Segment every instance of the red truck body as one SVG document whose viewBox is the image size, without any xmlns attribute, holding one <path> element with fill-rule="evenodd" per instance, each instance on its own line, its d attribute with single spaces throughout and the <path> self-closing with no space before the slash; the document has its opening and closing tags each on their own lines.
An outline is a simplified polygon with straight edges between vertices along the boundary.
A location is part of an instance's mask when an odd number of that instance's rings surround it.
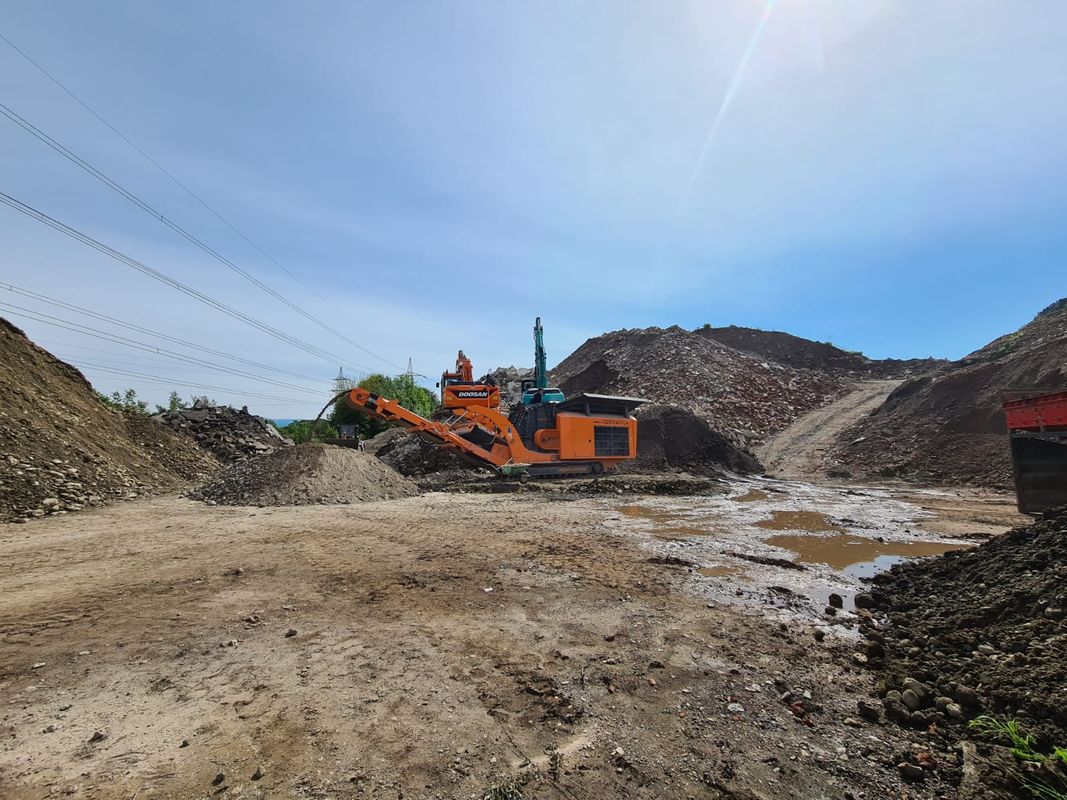
<svg viewBox="0 0 1067 800">
<path fill-rule="evenodd" d="M 1003 406 L 1010 438 L 1018 508 L 1023 513 L 1036 514 L 1051 508 L 1067 504 L 1067 390 L 1042 393 L 1006 393 Z"/>
</svg>

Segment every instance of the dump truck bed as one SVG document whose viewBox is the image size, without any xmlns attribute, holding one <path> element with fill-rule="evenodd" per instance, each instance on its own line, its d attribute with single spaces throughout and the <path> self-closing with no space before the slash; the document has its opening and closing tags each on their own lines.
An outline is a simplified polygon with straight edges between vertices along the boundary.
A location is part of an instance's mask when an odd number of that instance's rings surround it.
<svg viewBox="0 0 1067 800">
<path fill-rule="evenodd" d="M 1018 507 L 1021 513 L 1037 514 L 1054 507 L 1067 505 L 1067 390 L 1004 399 L 1003 407 L 1009 431 Z"/>
</svg>

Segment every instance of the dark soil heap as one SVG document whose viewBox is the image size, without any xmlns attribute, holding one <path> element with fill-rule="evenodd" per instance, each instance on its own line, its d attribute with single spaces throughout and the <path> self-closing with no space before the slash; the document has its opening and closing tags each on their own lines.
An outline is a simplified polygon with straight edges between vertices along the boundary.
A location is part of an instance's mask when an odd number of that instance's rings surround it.
<svg viewBox="0 0 1067 800">
<path fill-rule="evenodd" d="M 763 471 L 762 467 L 752 455 L 736 447 L 692 412 L 672 406 L 651 404 L 639 408 L 634 414 L 638 420 L 638 436 L 637 459 L 619 466 L 626 471 L 662 471 L 666 469 L 684 470 L 692 473 L 718 475 L 724 470 L 741 473 L 757 473 Z"/>
<path fill-rule="evenodd" d="M 1013 389 L 1044 389 L 1050 391 L 1067 387 L 1067 300 L 1061 300 L 1041 312 L 1034 320 L 1016 332 L 999 338 L 980 350 L 936 372 L 904 383 L 874 413 L 842 434 L 830 457 L 856 475 L 868 477 L 892 477 L 950 484 L 967 483 L 1007 489 L 1012 483 L 1010 455 L 1001 403 L 1001 391 Z"/>
<path fill-rule="evenodd" d="M 189 494 L 192 498 L 225 505 L 281 506 L 319 504 L 341 504 L 405 498 L 418 495 L 417 487 L 373 456 L 354 449 L 321 444 L 303 444 L 231 465 L 214 480 Z"/>
<path fill-rule="evenodd" d="M 480 469 L 478 465 L 466 460 L 456 452 L 423 440 L 416 434 L 410 431 L 401 429 L 390 429 L 368 441 L 366 445 L 381 461 L 404 476 L 411 477 L 421 477 L 434 473 L 472 473 Z"/>
<path fill-rule="evenodd" d="M 569 397 L 584 392 L 638 396 L 657 403 L 669 404 L 691 411 L 737 446 L 747 447 L 784 428 L 804 414 L 843 395 L 851 385 L 848 379 L 808 370 L 799 370 L 748 354 L 676 326 L 667 329 L 655 328 L 616 331 L 588 340 L 551 372 L 550 383 L 562 389 Z"/>
<path fill-rule="evenodd" d="M 767 331 L 739 326 L 715 327 L 705 326 L 693 332 L 736 349 L 795 368 L 874 379 L 902 378 L 930 372 L 949 363 L 942 359 L 871 359 L 858 352 L 844 350 L 826 342 L 819 342 L 777 331 Z"/>
<path fill-rule="evenodd" d="M 78 370 L 30 342 L 22 331 L 0 318 L 0 386 L 3 390 L 3 402 L 0 406 L 0 520 L 20 520 L 81 509 L 120 498 L 175 490 L 195 480 L 202 480 L 221 468 L 217 461 L 188 440 L 149 417 L 112 410 L 94 395 L 92 386 Z"/>
<path fill-rule="evenodd" d="M 1015 529 L 972 550 L 951 552 L 939 558 L 902 564 L 876 578 L 869 599 L 876 616 L 865 621 L 871 665 L 884 671 L 886 715 L 899 722 L 925 728 L 935 721 L 940 729 L 949 726 L 962 736 L 965 720 L 984 713 L 1019 719 L 1024 729 L 1038 735 L 1040 747 L 1067 746 L 1067 509 L 1058 509 L 1033 524 Z"/>
</svg>

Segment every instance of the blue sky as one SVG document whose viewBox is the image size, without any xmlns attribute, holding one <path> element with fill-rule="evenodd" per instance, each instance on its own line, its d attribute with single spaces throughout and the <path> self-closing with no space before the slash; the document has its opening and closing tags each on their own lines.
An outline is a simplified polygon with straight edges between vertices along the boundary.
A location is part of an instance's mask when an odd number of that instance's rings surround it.
<svg viewBox="0 0 1067 800">
<path fill-rule="evenodd" d="M 464 348 L 479 368 L 530 362 L 530 326 L 536 314 L 545 320 L 551 364 L 604 330 L 655 325 L 741 324 L 788 331 L 881 357 L 960 356 L 1026 321 L 1066 291 L 1067 220 L 1067 5 L 1051 0 L 1026 3 L 815 0 L 669 2 L 209 3 L 18 3 L 0 0 L 0 31 L 329 302 L 324 304 L 213 217 L 1 41 L 0 101 L 306 310 L 382 357 L 377 360 L 317 327 L 218 264 L 9 122 L 0 117 L 0 190 L 270 324 L 341 357 L 349 371 L 404 367 L 411 356 L 418 372 L 435 376 Z M 337 369 L 232 320 L 0 206 L 0 280 L 312 378 L 295 382 L 318 391 Z M 79 365 L 102 390 L 132 385 L 153 401 L 184 380 L 233 389 L 208 393 L 239 404 L 260 385 L 11 316 L 46 346 Z M 273 416 L 304 416 L 318 411 L 314 394 L 270 390 L 285 401 L 250 400 L 251 406 Z M 174 379 L 156 382 L 94 370 L 93 364 Z M 0 287 L 0 302 L 47 309 L 14 297 Z"/>
</svg>

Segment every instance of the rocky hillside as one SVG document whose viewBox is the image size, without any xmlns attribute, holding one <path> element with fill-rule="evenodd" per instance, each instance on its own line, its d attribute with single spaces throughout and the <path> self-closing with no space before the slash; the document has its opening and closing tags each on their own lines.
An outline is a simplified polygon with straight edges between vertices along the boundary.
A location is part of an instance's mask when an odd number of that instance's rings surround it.
<svg viewBox="0 0 1067 800">
<path fill-rule="evenodd" d="M 947 365 L 948 361 L 941 359 L 871 359 L 859 352 L 843 350 L 827 342 L 814 341 L 783 332 L 736 326 L 720 327 L 705 326 L 693 332 L 698 335 L 739 350 L 795 368 L 850 375 L 860 378 L 901 378 L 923 374 Z"/>
<path fill-rule="evenodd" d="M 1067 298 L 1047 307 L 1022 329 L 1001 337 L 977 351 L 929 375 L 904 382 L 874 413 L 842 434 L 830 458 L 856 476 L 885 476 L 944 483 L 969 483 L 1007 489 L 1012 483 L 1010 457 L 1001 407 L 1001 391 L 1015 389 L 1059 389 L 1067 386 Z"/>
<path fill-rule="evenodd" d="M 747 447 L 782 429 L 808 411 L 835 399 L 846 391 L 851 382 L 843 377 L 786 366 L 733 348 L 676 326 L 667 329 L 653 328 L 616 331 L 588 340 L 551 372 L 550 381 L 570 396 L 583 392 L 629 395 L 690 410 L 738 446 Z"/>
<path fill-rule="evenodd" d="M 113 411 L 94 396 L 91 385 L 78 370 L 30 342 L 22 331 L 0 318 L 0 386 L 3 390 L 3 401 L 0 405 L 0 521 L 22 521 L 37 516 L 73 511 L 119 498 L 170 490 L 214 473 L 220 466 L 216 460 L 188 440 L 146 416 Z"/>
</svg>

